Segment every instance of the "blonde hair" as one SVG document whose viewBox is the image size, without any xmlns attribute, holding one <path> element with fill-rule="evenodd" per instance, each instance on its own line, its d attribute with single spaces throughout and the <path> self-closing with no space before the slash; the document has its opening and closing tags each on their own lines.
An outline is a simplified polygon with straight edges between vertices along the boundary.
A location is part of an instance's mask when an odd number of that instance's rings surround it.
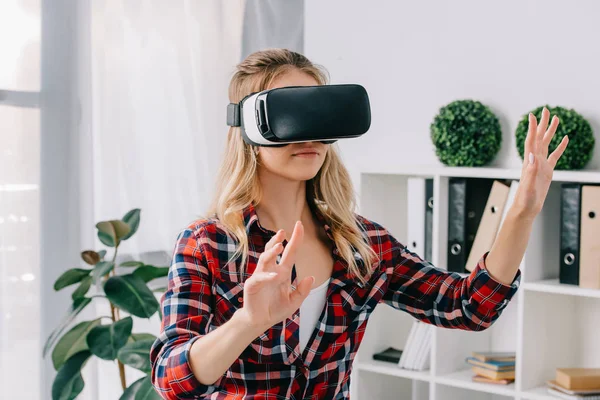
<svg viewBox="0 0 600 400">
<path fill-rule="evenodd" d="M 341 257 L 346 260 L 350 273 L 364 284 L 370 275 L 372 264 L 377 257 L 361 230 L 355 213 L 356 203 L 350 177 L 334 147 L 330 146 L 322 167 L 314 178 L 308 181 L 306 189 L 308 203 L 313 213 L 319 213 L 330 227 L 333 239 Z M 243 217 L 243 210 L 248 206 L 259 202 L 262 195 L 257 173 L 258 157 L 253 150 L 253 146 L 245 144 L 239 127 L 229 127 L 224 160 L 220 167 L 215 195 L 207 214 L 216 217 L 235 238 L 239 243 L 234 257 L 242 256 L 242 268 L 245 268 L 249 250 L 249 244 Z M 267 89 L 274 79 L 292 69 L 301 71 L 312 77 L 321 85 L 327 84 L 328 74 L 324 68 L 310 62 L 304 55 L 285 49 L 267 49 L 251 54 L 238 65 L 229 86 L 229 98 L 231 103 L 237 103 L 249 94 Z M 354 255 L 354 251 L 358 252 L 364 262 L 364 268 L 360 268 Z"/>
</svg>

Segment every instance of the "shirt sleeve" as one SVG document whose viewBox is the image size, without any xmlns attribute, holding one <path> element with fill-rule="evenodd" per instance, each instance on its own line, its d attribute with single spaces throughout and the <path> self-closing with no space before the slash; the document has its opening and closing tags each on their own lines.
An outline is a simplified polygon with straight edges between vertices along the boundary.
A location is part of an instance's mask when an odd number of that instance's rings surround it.
<svg viewBox="0 0 600 400">
<path fill-rule="evenodd" d="M 520 283 L 521 273 L 518 269 L 511 285 L 505 285 L 493 279 L 486 269 L 486 261 L 489 251 L 483 254 L 474 269 L 467 277 L 437 268 L 401 244 L 389 234 L 391 257 L 388 262 L 383 262 L 388 285 L 381 301 L 393 307 L 407 312 L 422 321 L 442 327 L 478 331 L 483 330 L 491 326 L 516 292 Z"/>
<path fill-rule="evenodd" d="M 211 304 L 211 276 L 196 234 L 192 229 L 185 229 L 178 235 L 168 277 L 168 287 L 161 300 L 162 313 L 161 332 L 151 349 L 150 357 L 152 365 L 151 377 L 154 388 L 164 399 L 191 399 L 210 394 L 216 391 L 223 376 L 212 385 L 201 384 L 195 377 L 189 364 L 189 352 L 194 341 L 207 334 L 212 313 Z"/>
</svg>

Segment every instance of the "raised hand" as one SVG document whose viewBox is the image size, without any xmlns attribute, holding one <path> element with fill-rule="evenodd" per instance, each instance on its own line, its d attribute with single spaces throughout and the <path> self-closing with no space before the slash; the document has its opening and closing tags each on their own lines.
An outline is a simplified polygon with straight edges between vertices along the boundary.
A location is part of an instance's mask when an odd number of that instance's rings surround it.
<svg viewBox="0 0 600 400">
<path fill-rule="evenodd" d="M 548 157 L 549 145 L 559 124 L 559 118 L 554 115 L 549 126 L 550 112 L 544 107 L 539 125 L 536 118 L 533 114 L 529 113 L 529 128 L 525 143 L 525 153 L 520 183 L 515 199 L 514 207 L 518 207 L 521 216 L 533 218 L 541 211 L 551 183 L 554 169 L 568 144 L 568 136 L 564 136 L 557 148 Z"/>
<path fill-rule="evenodd" d="M 244 288 L 243 310 L 247 313 L 248 319 L 252 324 L 262 329 L 266 329 L 292 315 L 294 311 L 298 309 L 308 294 L 314 281 L 314 276 L 307 276 L 299 282 L 294 291 L 291 285 L 291 273 L 295 260 L 297 250 L 303 239 L 303 225 L 298 221 L 295 226 L 290 240 L 284 250 L 282 242 L 285 237 L 285 233 L 282 229 L 276 233 L 266 245 L 265 250 L 260 256 L 257 266 L 251 277 L 246 280 Z M 279 265 L 276 260 L 277 256 L 283 252 Z"/>
</svg>

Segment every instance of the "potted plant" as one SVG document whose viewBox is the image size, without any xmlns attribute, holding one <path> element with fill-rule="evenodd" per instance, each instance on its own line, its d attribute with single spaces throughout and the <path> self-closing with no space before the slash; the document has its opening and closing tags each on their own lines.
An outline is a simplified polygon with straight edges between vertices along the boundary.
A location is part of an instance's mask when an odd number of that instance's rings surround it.
<svg viewBox="0 0 600 400">
<path fill-rule="evenodd" d="M 487 106 L 478 101 L 472 100 L 456 100 L 441 108 L 430 126 L 430 136 L 435 147 L 437 157 L 444 164 L 450 166 L 482 166 L 488 164 L 495 157 L 501 146 L 502 134 L 499 120 Z"/>
<path fill-rule="evenodd" d="M 560 170 L 580 170 L 591 160 L 595 144 L 595 140 L 591 126 L 585 118 L 574 110 L 558 106 L 553 108 L 547 105 L 545 107 L 549 110 L 550 114 L 559 117 L 559 123 L 556 133 L 550 142 L 548 150 L 549 154 L 553 152 L 560 143 L 566 134 L 569 139 L 569 144 L 557 163 L 555 169 Z M 516 129 L 516 143 L 518 152 L 523 160 L 524 154 L 524 144 L 528 129 L 528 113 L 526 113 L 519 122 Z M 544 107 L 543 105 L 531 111 L 539 122 Z"/>
<path fill-rule="evenodd" d="M 52 350 L 51 356 L 54 367 L 57 371 L 52 388 L 52 400 L 74 400 L 85 387 L 81 372 L 87 361 L 92 357 L 97 357 L 103 360 L 117 361 L 123 392 L 121 399 L 161 399 L 151 385 L 149 374 L 151 368 L 149 355 L 150 347 L 157 337 L 147 333 L 133 334 L 133 317 L 149 318 L 158 312 L 161 318 L 158 301 L 147 283 L 157 278 L 167 276 L 169 268 L 149 265 L 139 261 L 129 261 L 121 263 L 118 270 L 127 272 L 119 275 L 116 269 L 117 252 L 121 243 L 134 235 L 139 227 L 140 219 L 140 209 L 132 209 L 120 220 L 101 221 L 96 224 L 98 237 L 103 244 L 114 250 L 111 259 L 105 260 L 107 250 L 87 250 L 82 252 L 81 257 L 87 267 L 67 269 L 54 283 L 54 289 L 58 291 L 68 287 L 75 287 L 72 296 L 73 303 L 59 325 L 49 336 L 43 350 L 43 358 Z M 110 316 L 101 316 L 95 319 L 80 322 L 66 331 L 80 312 L 98 298 L 107 300 L 110 308 Z M 144 377 L 127 386 L 124 364 L 146 373 Z M 124 317 L 120 316 L 120 310 L 130 315 Z M 91 288 L 96 289 L 94 294 L 89 294 Z"/>
</svg>

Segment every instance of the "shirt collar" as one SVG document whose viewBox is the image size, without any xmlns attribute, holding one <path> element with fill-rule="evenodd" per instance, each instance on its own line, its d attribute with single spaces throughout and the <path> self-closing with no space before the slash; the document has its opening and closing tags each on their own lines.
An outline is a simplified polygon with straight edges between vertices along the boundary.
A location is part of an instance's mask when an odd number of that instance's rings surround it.
<svg viewBox="0 0 600 400">
<path fill-rule="evenodd" d="M 246 233 L 250 234 L 254 232 L 261 232 L 267 234 L 272 234 L 277 233 L 261 226 L 254 204 L 250 203 L 243 211 L 243 218 L 246 229 Z M 323 227 L 328 237 L 333 241 L 333 237 L 330 226 L 325 219 L 319 212 L 316 216 L 319 221 Z"/>
<path fill-rule="evenodd" d="M 348 283 L 354 281 L 347 268 L 347 263 L 340 255 L 334 241 L 332 231 L 330 226 L 325 219 L 320 213 L 317 213 L 317 218 L 324 228 L 327 235 L 333 243 L 333 254 L 335 261 L 332 276 L 334 286 L 344 286 Z M 243 218 L 247 234 L 258 233 L 272 235 L 276 233 L 261 226 L 256 211 L 254 204 L 250 203 L 243 211 Z M 364 285 L 357 280 L 354 282 L 361 287 Z M 360 257 L 359 253 L 355 250 L 355 257 Z"/>
</svg>

